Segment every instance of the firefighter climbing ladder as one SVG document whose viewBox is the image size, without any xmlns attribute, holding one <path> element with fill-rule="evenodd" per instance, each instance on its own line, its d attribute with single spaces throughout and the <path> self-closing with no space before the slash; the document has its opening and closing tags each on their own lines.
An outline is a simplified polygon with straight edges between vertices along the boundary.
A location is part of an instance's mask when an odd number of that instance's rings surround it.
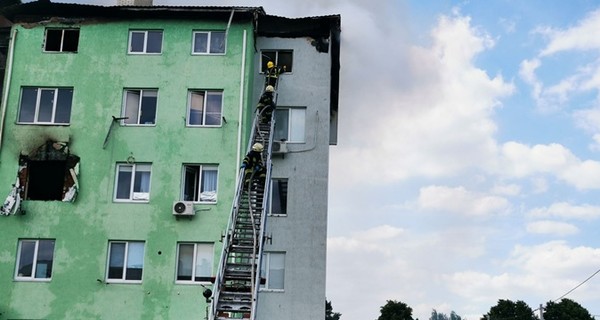
<svg viewBox="0 0 600 320">
<path fill-rule="evenodd" d="M 264 245 L 266 237 L 264 232 L 268 207 L 271 171 L 271 145 L 275 123 L 274 118 L 274 110 L 269 120 L 264 123 L 260 121 L 262 115 L 257 113 L 254 119 L 248 149 L 255 143 L 260 143 L 265 147 L 262 156 L 266 171 L 266 176 L 264 184 L 258 183 L 251 178 L 249 184 L 244 185 L 244 168 L 239 171 L 235 199 L 227 230 L 223 237 L 223 249 L 219 267 L 216 276 L 209 320 L 236 319 L 256 320 L 257 297 L 261 282 L 261 265 Z M 272 100 L 276 102 L 276 93 Z"/>
</svg>

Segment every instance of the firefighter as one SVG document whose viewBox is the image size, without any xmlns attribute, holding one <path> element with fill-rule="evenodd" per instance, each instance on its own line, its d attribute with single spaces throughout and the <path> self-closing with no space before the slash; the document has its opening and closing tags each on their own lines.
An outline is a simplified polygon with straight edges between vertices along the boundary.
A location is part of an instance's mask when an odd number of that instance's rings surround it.
<svg viewBox="0 0 600 320">
<path fill-rule="evenodd" d="M 259 123 L 262 124 L 268 123 L 272 117 L 272 113 L 275 107 L 275 103 L 273 98 L 274 88 L 272 85 L 268 85 L 265 89 L 264 93 L 260 97 L 257 107 L 257 111 L 259 118 Z"/>
<path fill-rule="evenodd" d="M 274 87 L 276 87 L 278 76 L 286 71 L 286 67 L 285 66 L 281 67 L 277 67 L 272 61 L 268 61 L 267 65 L 266 76 L 266 86 L 270 85 Z"/>
<path fill-rule="evenodd" d="M 241 167 L 245 169 L 244 172 L 244 185 L 250 184 L 251 177 L 260 185 L 264 185 L 266 177 L 266 170 L 263 164 L 262 157 L 262 151 L 265 149 L 261 143 L 255 143 L 243 160 Z"/>
</svg>

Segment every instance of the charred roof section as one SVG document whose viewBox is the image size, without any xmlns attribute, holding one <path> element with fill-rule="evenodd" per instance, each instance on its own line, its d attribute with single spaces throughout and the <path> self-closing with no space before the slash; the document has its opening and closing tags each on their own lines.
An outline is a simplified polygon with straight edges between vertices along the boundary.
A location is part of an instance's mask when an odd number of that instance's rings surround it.
<svg viewBox="0 0 600 320">
<path fill-rule="evenodd" d="M 164 6 L 103 6 L 62 3 L 53 3 L 47 0 L 39 0 L 37 1 L 18 5 L 8 6 L 1 9 L 0 13 L 8 19 L 14 22 L 32 23 L 46 20 L 53 17 L 76 18 L 95 18 L 118 19 L 172 19 L 217 20 L 228 19 L 233 9 L 235 11 L 234 19 L 241 20 L 256 19 L 260 15 L 266 15 L 262 7 L 230 7 Z"/>
</svg>

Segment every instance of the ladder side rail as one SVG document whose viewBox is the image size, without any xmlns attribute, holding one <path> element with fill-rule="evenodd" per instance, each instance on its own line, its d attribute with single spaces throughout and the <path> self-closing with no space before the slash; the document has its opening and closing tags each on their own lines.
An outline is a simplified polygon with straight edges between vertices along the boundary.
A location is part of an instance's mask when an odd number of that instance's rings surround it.
<svg viewBox="0 0 600 320">
<path fill-rule="evenodd" d="M 209 316 L 209 320 L 214 320 L 217 316 L 217 310 L 221 291 L 224 280 L 224 277 L 229 251 L 230 242 L 234 234 L 240 206 L 241 196 L 243 191 L 245 170 L 244 168 L 240 168 L 238 174 L 236 189 L 236 193 L 232 205 L 231 213 L 228 222 L 227 228 L 223 239 L 223 243 L 220 261 L 216 275 L 211 303 L 211 311 Z M 258 117 L 255 117 L 252 127 L 253 129 L 247 145 L 248 146 L 246 152 L 250 150 L 255 134 L 254 127 L 256 129 Z"/>
<path fill-rule="evenodd" d="M 275 109 L 271 116 L 271 121 L 269 138 L 269 142 L 267 150 L 266 165 L 267 172 L 266 173 L 261 216 L 260 228 L 258 238 L 259 239 L 258 246 L 256 271 L 254 283 L 252 304 L 251 313 L 251 320 L 256 320 L 256 313 L 258 302 L 258 295 L 260 288 L 260 283 L 262 264 L 264 244 L 265 242 L 265 231 L 268 214 L 270 211 L 270 205 L 269 207 L 271 191 L 272 157 L 272 143 L 274 134 L 275 118 Z"/>
</svg>

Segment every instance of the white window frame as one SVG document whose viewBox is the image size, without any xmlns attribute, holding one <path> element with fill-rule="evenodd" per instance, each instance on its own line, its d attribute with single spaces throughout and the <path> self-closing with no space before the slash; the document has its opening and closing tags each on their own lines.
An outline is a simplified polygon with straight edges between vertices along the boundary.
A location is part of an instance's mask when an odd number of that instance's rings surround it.
<svg viewBox="0 0 600 320">
<path fill-rule="evenodd" d="M 260 291 L 285 292 L 285 270 L 286 252 L 264 252 L 262 259 L 261 274 L 261 278 L 265 278 L 265 283 L 261 284 Z M 280 279 L 282 288 L 275 288 L 271 287 L 273 280 L 274 275 L 273 274 L 274 269 L 270 269 L 272 265 L 276 264 L 277 258 L 282 258 L 283 260 L 282 274 L 281 275 L 282 279 Z"/>
<path fill-rule="evenodd" d="M 223 106 L 223 90 L 213 90 L 193 89 L 189 89 L 188 92 L 188 99 L 187 114 L 186 125 L 189 127 L 218 127 L 222 126 Z M 220 97 L 220 103 L 218 115 L 219 124 L 206 124 L 208 115 L 217 115 L 217 112 L 207 112 L 208 105 L 210 96 L 216 96 Z M 191 124 L 192 116 L 192 106 L 195 101 L 198 101 L 193 97 L 198 97 L 202 95 L 203 99 L 201 109 L 202 107 L 202 118 L 200 124 Z"/>
<path fill-rule="evenodd" d="M 155 30 L 129 30 L 128 49 L 128 54 L 141 55 L 158 55 L 162 54 L 164 35 L 164 30 Z M 160 51 L 158 52 L 148 52 L 148 36 L 149 32 L 160 32 L 161 36 Z M 140 51 L 133 51 L 132 45 L 133 37 L 134 33 L 140 33 L 144 35 L 143 44 L 143 49 Z"/>
<path fill-rule="evenodd" d="M 186 242 L 180 242 L 177 246 L 177 257 L 175 275 L 175 282 L 182 284 L 194 284 L 209 283 L 214 274 L 214 243 Z M 191 266 L 191 280 L 179 280 L 180 264 L 182 263 L 181 250 L 181 245 L 188 246 L 193 246 Z M 208 264 L 210 268 L 209 274 L 198 274 L 198 268 L 206 264 Z M 208 258 L 208 261 L 201 265 L 198 265 L 198 258 Z M 195 280 L 198 278 L 204 278 L 199 280 Z"/>
<path fill-rule="evenodd" d="M 211 204 L 217 204 L 218 187 L 219 171 L 218 165 L 212 164 L 183 164 L 182 171 L 181 187 L 180 200 L 187 201 L 192 201 L 196 203 Z M 206 185 L 203 185 L 202 176 L 207 171 L 216 171 L 216 177 L 214 195 L 210 194 L 203 194 L 202 190 L 205 189 Z M 186 178 L 188 177 L 187 173 L 187 169 L 192 167 L 196 167 L 198 174 L 193 177 L 194 181 L 193 182 L 194 188 L 191 200 L 190 197 L 186 197 L 186 188 L 188 184 Z"/>
<path fill-rule="evenodd" d="M 276 115 L 276 119 L 279 120 L 283 112 L 287 112 L 287 133 L 286 137 L 282 137 L 278 136 L 279 132 L 277 124 L 280 123 L 280 127 L 283 121 L 276 121 L 274 135 L 276 140 L 284 140 L 288 143 L 306 143 L 306 127 L 307 123 L 306 118 L 306 114 L 307 108 L 303 107 L 278 107 L 275 111 Z"/>
<path fill-rule="evenodd" d="M 227 33 L 223 30 L 224 31 L 218 30 L 212 31 L 194 31 L 192 35 L 192 55 L 225 55 L 227 48 Z M 211 47 L 212 49 L 213 35 L 215 33 L 223 34 L 223 52 L 212 52 Z M 206 51 L 202 52 L 200 51 L 196 51 L 196 43 L 197 39 L 196 34 L 206 34 Z"/>
<path fill-rule="evenodd" d="M 76 28 L 47 28 L 45 31 L 44 44 L 43 48 L 43 52 L 48 53 L 77 53 L 78 49 L 79 41 L 80 29 Z M 51 31 L 60 31 L 61 33 L 60 45 L 60 49 L 58 50 L 46 50 L 48 43 L 48 32 Z M 76 31 L 77 33 L 77 47 L 73 52 L 72 50 L 66 51 L 64 50 L 65 38 L 65 32 L 74 32 Z"/>
<path fill-rule="evenodd" d="M 130 109 L 134 109 L 138 110 L 134 113 L 137 115 L 137 119 L 125 119 L 121 120 L 121 125 L 126 126 L 156 126 L 157 121 L 158 107 L 158 89 L 140 89 L 126 88 L 123 92 L 123 96 L 122 117 L 128 117 L 132 110 Z M 153 123 L 140 123 L 143 115 L 143 109 L 145 106 L 144 101 L 144 97 L 155 97 L 156 102 L 155 103 L 154 108 Z M 139 100 L 137 101 L 137 105 L 129 103 L 129 99 L 128 98 L 130 93 L 139 95 Z"/>
<path fill-rule="evenodd" d="M 152 163 L 134 163 L 130 164 L 128 163 L 117 163 L 116 167 L 114 192 L 113 199 L 114 202 L 141 202 L 145 203 L 149 202 L 150 198 L 151 185 L 152 171 Z M 132 172 L 131 177 L 129 183 L 129 193 L 128 198 L 117 198 L 118 193 L 119 189 L 119 179 L 122 172 Z M 142 172 L 149 172 L 148 178 L 147 193 L 140 190 L 135 190 L 135 186 L 136 176 Z M 126 170 L 121 170 L 121 168 L 125 168 L 128 167 L 132 169 L 130 171 Z"/>
<path fill-rule="evenodd" d="M 37 268 L 41 265 L 38 260 L 40 252 L 40 242 L 52 242 L 52 251 L 50 267 L 50 274 L 53 270 L 54 260 L 55 239 L 20 239 L 18 243 L 17 257 L 14 278 L 17 281 L 34 281 L 49 282 L 52 278 L 52 273 L 50 277 L 40 276 L 37 274 L 44 271 Z M 34 250 L 32 259 L 31 274 L 30 276 L 24 276 L 19 273 L 21 266 L 22 260 L 21 262 L 22 249 L 23 243 L 34 243 Z"/>
<path fill-rule="evenodd" d="M 289 197 L 288 198 L 289 186 L 289 179 L 285 178 L 273 178 L 272 177 L 270 186 L 269 203 L 269 215 L 273 216 L 277 216 L 284 217 L 288 215 L 288 205 L 287 205 Z M 284 210 L 286 212 L 273 212 L 273 205 L 274 195 L 273 190 L 274 192 L 275 181 L 279 181 L 281 184 L 282 182 L 286 184 L 286 188 L 287 190 L 285 196 L 285 200 L 286 206 Z M 280 194 L 277 196 L 281 199 L 282 195 Z"/>
<path fill-rule="evenodd" d="M 143 279 L 144 270 L 145 250 L 145 241 L 109 241 L 108 248 L 108 254 L 107 259 L 105 281 L 108 283 L 142 283 Z M 141 261 L 141 279 L 136 279 L 132 280 L 127 278 L 127 271 L 130 257 L 129 253 L 130 249 L 130 245 L 135 243 L 136 244 L 142 244 Z M 122 259 L 123 259 L 122 274 L 121 278 L 109 278 L 110 274 L 110 270 L 113 246 L 113 244 L 124 244 L 125 248 Z"/>
<path fill-rule="evenodd" d="M 74 91 L 72 87 L 21 87 L 21 94 L 19 106 L 19 114 L 17 120 L 17 124 L 56 125 L 69 125 L 72 111 Z M 20 120 L 23 115 L 24 91 L 26 90 L 37 90 L 36 95 L 35 108 L 32 121 Z M 56 122 L 56 118 L 58 105 L 59 95 L 62 92 L 67 92 L 71 92 L 68 115 L 68 122 Z M 42 99 L 43 93 L 50 93 L 51 91 L 53 95 L 51 117 L 50 121 L 40 121 L 40 108 L 42 108 Z"/>
</svg>

